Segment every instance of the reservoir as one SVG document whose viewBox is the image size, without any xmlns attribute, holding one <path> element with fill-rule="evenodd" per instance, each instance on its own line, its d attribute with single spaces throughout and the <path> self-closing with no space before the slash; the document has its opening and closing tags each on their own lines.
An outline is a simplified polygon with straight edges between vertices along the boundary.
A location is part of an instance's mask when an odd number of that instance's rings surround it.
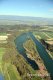
<svg viewBox="0 0 53 80">
<path fill-rule="evenodd" d="M 15 43 L 17 47 L 17 49 L 22 56 L 23 54 L 23 56 L 27 61 L 34 69 L 38 69 L 38 67 L 36 63 L 32 60 L 28 58 L 27 57 L 25 51 L 25 49 L 23 47 L 23 43 L 28 39 L 27 36 L 30 36 L 33 40 L 37 47 L 37 50 L 44 63 L 45 66 L 48 71 L 48 72 L 51 76 L 51 79 L 53 80 L 53 60 L 51 59 L 43 45 L 40 43 L 42 42 L 40 42 L 36 39 L 32 33 L 33 32 L 26 32 L 28 33 L 24 33 L 20 35 L 20 36 L 16 38 Z"/>
</svg>

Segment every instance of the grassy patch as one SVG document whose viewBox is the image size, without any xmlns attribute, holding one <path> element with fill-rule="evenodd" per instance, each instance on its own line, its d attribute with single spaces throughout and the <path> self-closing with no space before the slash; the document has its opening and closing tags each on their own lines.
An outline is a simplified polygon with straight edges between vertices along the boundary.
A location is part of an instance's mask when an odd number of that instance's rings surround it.
<svg viewBox="0 0 53 80">
<path fill-rule="evenodd" d="M 5 33 L 1 32 L 0 35 L 8 35 Z"/>
<path fill-rule="evenodd" d="M 46 34 L 52 38 L 53 38 L 53 32 L 45 32 Z"/>
<path fill-rule="evenodd" d="M 43 39 L 48 39 L 49 37 L 48 36 L 43 33 L 45 32 L 34 32 L 32 33 L 36 36 L 37 35 L 41 37 Z"/>
<path fill-rule="evenodd" d="M 18 72 L 17 71 L 15 66 L 14 65 L 10 65 L 8 68 L 8 72 L 10 79 L 11 80 L 21 80 L 21 78 Z"/>
<path fill-rule="evenodd" d="M 2 48 L 1 46 L 0 51 L 0 63 L 2 60 L 3 55 L 5 52 L 5 48 Z"/>
</svg>

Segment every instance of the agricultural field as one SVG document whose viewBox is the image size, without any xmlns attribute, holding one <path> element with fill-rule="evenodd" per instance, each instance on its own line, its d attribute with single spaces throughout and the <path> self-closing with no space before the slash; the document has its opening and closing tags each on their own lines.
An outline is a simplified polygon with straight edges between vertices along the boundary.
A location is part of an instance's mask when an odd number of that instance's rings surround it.
<svg viewBox="0 0 53 80">
<path fill-rule="evenodd" d="M 0 48 L 0 63 L 1 63 L 3 55 L 5 52 L 5 48 L 1 47 Z"/>
<path fill-rule="evenodd" d="M 4 43 L 8 43 L 7 42 L 8 37 L 6 33 L 0 33 L 0 44 Z"/>
<path fill-rule="evenodd" d="M 40 31 L 34 31 L 33 34 L 40 42 L 41 39 L 44 40 L 47 44 L 52 45 L 53 45 L 53 27 L 43 27 L 45 28 L 40 30 L 38 29 Z M 53 50 L 51 53 L 50 49 L 48 52 L 49 54 L 52 58 L 53 60 Z M 53 48 L 52 47 L 52 49 L 53 49 Z"/>
<path fill-rule="evenodd" d="M 5 71 L 4 76 L 5 80 L 21 80 L 21 78 L 18 72 L 17 71 L 15 66 L 9 63 L 7 65 L 5 62 L 4 69 L 4 73 Z M 7 66 L 7 67 L 6 68 L 6 66 Z"/>
<path fill-rule="evenodd" d="M 1 45 L 5 42 L 6 42 L 6 37 L 7 39 L 6 33 L 0 33 L 0 68 L 1 74 L 3 72 L 2 69 L 3 57 L 4 53 L 5 55 L 6 49 L 4 46 Z"/>
<path fill-rule="evenodd" d="M 3 65 L 3 59 L 2 61 L 3 56 L 5 53 L 6 49 L 4 47 L 0 47 L 0 74 L 3 75 L 3 71 L 2 66 L 3 68 L 2 63 Z"/>
<path fill-rule="evenodd" d="M 51 38 L 53 38 L 53 32 L 46 32 L 44 33 Z M 53 29 L 51 30 L 53 31 Z"/>
<path fill-rule="evenodd" d="M 44 33 L 46 32 L 39 32 L 36 31 L 32 33 L 37 37 L 41 39 L 41 38 L 44 39 L 48 39 L 49 37 Z"/>
<path fill-rule="evenodd" d="M 4 33 L 0 33 L 0 73 L 4 78 L 4 80 L 14 80 L 12 79 L 17 80 L 21 80 L 21 77 L 19 77 L 19 73 L 17 71 L 15 66 L 9 63 L 8 58 L 6 61 L 8 61 L 8 63 L 6 62 L 5 63 L 4 56 L 6 53 L 7 51 L 8 53 L 7 49 L 6 45 L 7 45 L 8 34 Z M 4 45 L 4 43 L 5 43 L 5 44 Z M 3 79 L 2 78 L 2 80 L 3 80 Z"/>
</svg>

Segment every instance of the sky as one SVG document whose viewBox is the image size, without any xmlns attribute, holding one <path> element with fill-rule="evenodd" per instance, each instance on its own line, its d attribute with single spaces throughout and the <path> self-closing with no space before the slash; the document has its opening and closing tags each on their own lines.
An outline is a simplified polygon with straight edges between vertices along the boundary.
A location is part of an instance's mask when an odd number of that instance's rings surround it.
<svg viewBox="0 0 53 80">
<path fill-rule="evenodd" d="M 0 0 L 0 15 L 12 15 L 21 16 L 25 16 L 38 17 L 51 18 L 53 18 L 53 0 Z"/>
</svg>

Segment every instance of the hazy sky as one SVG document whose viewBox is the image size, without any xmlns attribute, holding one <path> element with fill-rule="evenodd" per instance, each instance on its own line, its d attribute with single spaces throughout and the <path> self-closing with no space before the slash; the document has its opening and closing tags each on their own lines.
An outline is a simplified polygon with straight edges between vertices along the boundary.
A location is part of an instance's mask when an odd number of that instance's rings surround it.
<svg viewBox="0 0 53 80">
<path fill-rule="evenodd" d="M 42 17 L 53 18 L 53 0 L 0 0 L 0 15 L 13 15 L 26 16 L 40 17 Z"/>
</svg>

